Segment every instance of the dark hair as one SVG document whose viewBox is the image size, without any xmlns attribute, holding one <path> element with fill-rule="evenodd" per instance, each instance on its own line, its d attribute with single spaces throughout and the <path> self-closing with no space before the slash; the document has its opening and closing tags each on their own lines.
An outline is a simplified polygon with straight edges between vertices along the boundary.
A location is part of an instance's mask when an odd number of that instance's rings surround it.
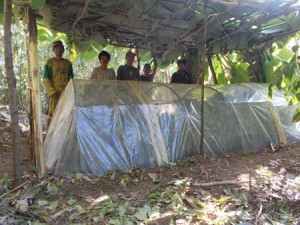
<svg viewBox="0 0 300 225">
<path fill-rule="evenodd" d="M 102 56 L 108 57 L 107 58 L 109 62 L 110 60 L 110 54 L 106 51 L 101 51 L 98 56 L 99 61 Z"/>
<path fill-rule="evenodd" d="M 182 64 L 186 65 L 186 60 L 185 59 L 181 59 L 177 61 L 177 65 Z"/>
<path fill-rule="evenodd" d="M 52 49 L 54 50 L 55 47 L 60 46 L 64 48 L 62 41 L 58 40 L 57 40 L 53 42 L 52 43 Z"/>
<path fill-rule="evenodd" d="M 147 67 L 149 67 L 151 70 L 151 68 L 150 64 L 146 63 L 145 65 L 144 63 L 144 68 Z"/>
</svg>

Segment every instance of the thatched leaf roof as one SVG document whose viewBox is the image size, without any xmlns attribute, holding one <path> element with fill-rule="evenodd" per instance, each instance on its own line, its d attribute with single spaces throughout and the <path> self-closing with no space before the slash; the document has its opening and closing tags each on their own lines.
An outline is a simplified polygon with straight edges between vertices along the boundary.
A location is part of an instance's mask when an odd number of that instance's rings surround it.
<svg viewBox="0 0 300 225">
<path fill-rule="evenodd" d="M 189 49 L 202 47 L 204 42 L 203 34 L 204 28 L 204 1 L 200 0 L 60 0 L 46 0 L 45 6 L 35 13 L 45 22 L 43 23 L 54 30 L 66 33 L 72 37 L 80 48 L 85 48 L 92 42 L 104 45 L 109 44 L 131 47 L 136 46 L 140 49 L 147 49 L 164 58 L 169 59 Z M 294 33 L 300 29 L 299 3 L 295 0 L 230 0 L 207 0 L 207 37 L 208 51 L 214 53 L 234 49 L 244 49 L 269 42 L 275 38 Z"/>
</svg>

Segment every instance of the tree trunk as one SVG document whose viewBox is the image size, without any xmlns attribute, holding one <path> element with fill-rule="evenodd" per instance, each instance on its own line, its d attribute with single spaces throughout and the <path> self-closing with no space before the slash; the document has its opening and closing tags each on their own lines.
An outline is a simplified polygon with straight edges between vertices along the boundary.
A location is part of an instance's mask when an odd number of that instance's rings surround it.
<svg viewBox="0 0 300 225">
<path fill-rule="evenodd" d="M 14 182 L 19 185 L 21 181 L 21 173 L 20 152 L 21 154 L 20 147 L 20 135 L 18 123 L 19 123 L 18 110 L 17 100 L 16 83 L 16 78 L 14 73 L 13 62 L 12 49 L 11 36 L 12 38 L 11 30 L 12 8 L 12 0 L 4 0 L 4 39 L 5 47 L 4 45 L 5 53 L 5 68 L 7 77 L 8 87 L 8 91 L 9 105 L 11 117 L 11 126 L 12 138 L 13 154 L 14 176 Z"/>
</svg>

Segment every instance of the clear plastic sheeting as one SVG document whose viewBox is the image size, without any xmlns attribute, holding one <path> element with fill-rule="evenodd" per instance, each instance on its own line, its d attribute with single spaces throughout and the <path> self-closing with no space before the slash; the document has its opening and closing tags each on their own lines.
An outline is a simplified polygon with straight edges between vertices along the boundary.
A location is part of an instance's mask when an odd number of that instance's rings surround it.
<svg viewBox="0 0 300 225">
<path fill-rule="evenodd" d="M 55 173 L 74 173 L 78 172 L 93 175 L 102 175 L 106 172 L 117 169 L 123 171 L 130 171 L 134 166 L 141 167 L 153 167 L 176 162 L 184 157 L 200 153 L 201 95 L 201 86 L 180 84 L 161 84 L 144 82 L 81 80 L 70 81 L 59 102 L 45 140 L 46 169 Z M 300 140 L 299 124 L 292 124 L 291 119 L 296 106 L 289 106 L 282 92 L 274 92 L 272 100 L 268 101 L 268 85 L 250 84 L 223 86 L 215 88 L 205 87 L 204 138 L 204 154 L 222 154 L 230 152 L 245 152 L 258 150 L 272 143 L 276 145 L 282 142 L 296 142 Z"/>
</svg>

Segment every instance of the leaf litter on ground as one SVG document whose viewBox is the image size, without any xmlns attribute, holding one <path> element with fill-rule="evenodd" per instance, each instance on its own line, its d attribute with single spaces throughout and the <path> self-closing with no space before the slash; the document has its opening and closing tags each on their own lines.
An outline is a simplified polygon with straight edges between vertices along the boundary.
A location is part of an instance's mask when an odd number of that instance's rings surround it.
<svg viewBox="0 0 300 225">
<path fill-rule="evenodd" d="M 136 169 L 129 173 L 122 173 L 118 171 L 113 171 L 102 177 L 91 177 L 78 173 L 73 176 L 50 176 L 40 180 L 33 174 L 26 174 L 23 181 L 28 183 L 10 193 L 7 177 L 2 178 L 2 186 L 8 186 L 3 192 L 7 194 L 0 199 L 0 224 L 32 223 L 31 224 L 160 224 L 269 224 L 297 224 L 300 220 L 300 175 L 291 171 L 291 165 L 286 166 L 280 161 L 270 160 L 263 165 L 259 163 L 252 168 L 251 189 L 248 184 L 230 183 L 224 185 L 208 186 L 203 187 L 195 185 L 199 180 L 203 183 L 210 182 L 209 177 L 213 177 L 214 181 L 226 181 L 225 177 L 214 175 L 214 169 L 211 164 L 197 166 L 198 158 L 194 157 L 190 160 L 186 160 L 175 165 L 162 168 Z M 235 157 L 225 157 L 229 164 L 223 163 L 234 174 L 234 168 L 230 168 L 230 160 Z M 220 164 L 223 160 L 207 158 L 212 162 Z M 242 179 L 249 179 L 248 174 Z M 226 174 L 232 178 L 231 174 Z"/>
</svg>

